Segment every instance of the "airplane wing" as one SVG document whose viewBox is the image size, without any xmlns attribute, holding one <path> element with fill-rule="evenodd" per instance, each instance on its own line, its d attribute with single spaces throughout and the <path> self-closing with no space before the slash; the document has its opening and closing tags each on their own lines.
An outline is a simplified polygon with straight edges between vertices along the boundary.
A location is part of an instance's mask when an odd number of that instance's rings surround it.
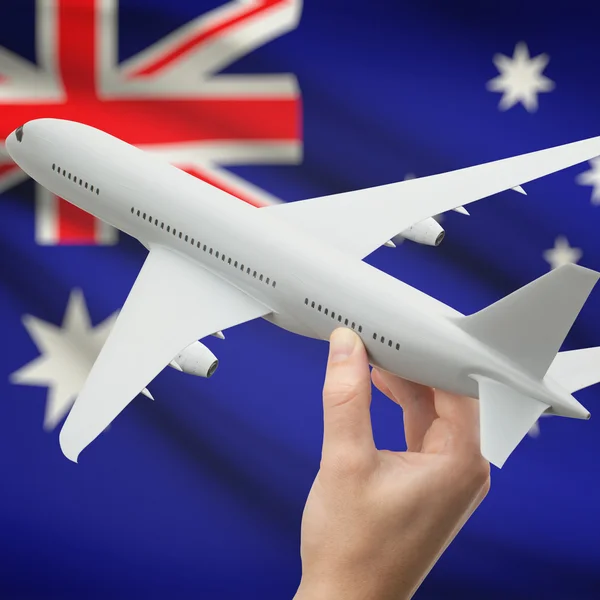
<svg viewBox="0 0 600 600">
<path fill-rule="evenodd" d="M 260 208 L 303 229 L 309 233 L 349 254 L 361 259 L 407 228 L 424 219 L 521 185 L 552 173 L 589 160 L 600 155 L 600 136 L 564 145 L 436 175 L 322 197 Z"/>
<path fill-rule="evenodd" d="M 60 444 L 64 454 L 76 463 L 79 455 L 181 350 L 195 341 L 213 333 L 268 314 L 270 309 L 181 254 L 159 246 L 152 246 L 143 266 L 113 327 L 60 433 Z"/>
</svg>

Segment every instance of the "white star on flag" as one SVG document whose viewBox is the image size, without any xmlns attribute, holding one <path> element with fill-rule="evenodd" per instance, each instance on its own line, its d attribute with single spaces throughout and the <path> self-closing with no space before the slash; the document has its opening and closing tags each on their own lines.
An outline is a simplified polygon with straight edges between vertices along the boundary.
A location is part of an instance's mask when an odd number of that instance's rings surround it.
<svg viewBox="0 0 600 600">
<path fill-rule="evenodd" d="M 580 248 L 571 247 L 566 237 L 564 236 L 560 236 L 556 238 L 554 248 L 544 251 L 543 256 L 546 261 L 550 264 L 552 270 L 566 264 L 574 264 L 578 262 L 582 255 L 582 252 Z"/>
<path fill-rule="evenodd" d="M 520 102 L 528 112 L 535 112 L 538 107 L 538 92 L 548 92 L 554 89 L 555 83 L 542 73 L 549 61 L 548 55 L 544 53 L 532 58 L 530 56 L 529 50 L 525 42 L 519 42 L 515 47 L 512 58 L 498 52 L 493 58 L 493 62 L 500 74 L 487 82 L 486 86 L 489 91 L 499 92 L 503 94 L 498 106 L 499 110 L 507 110 Z"/>
<path fill-rule="evenodd" d="M 539 437 L 541 432 L 540 425 L 540 420 L 539 420 L 534 423 L 534 424 L 530 429 L 528 432 L 528 436 L 535 438 Z M 543 413 L 540 418 L 546 418 L 551 416 L 553 416 L 547 413 Z"/>
<path fill-rule="evenodd" d="M 527 434 L 531 437 L 539 437 L 540 433 L 540 427 L 539 420 L 534 423 L 534 424 L 530 429 Z"/>
<path fill-rule="evenodd" d="M 10 381 L 15 384 L 48 387 L 48 391 L 43 425 L 45 430 L 52 430 L 57 426 L 70 410 L 90 371 L 115 321 L 118 311 L 94 327 L 91 323 L 89 313 L 82 292 L 75 288 L 70 295 L 62 325 L 58 326 L 26 314 L 22 320 L 24 325 L 40 352 L 40 356 L 10 375 Z"/>
<path fill-rule="evenodd" d="M 589 161 L 592 168 L 578 175 L 575 180 L 580 185 L 587 185 L 593 187 L 591 199 L 591 203 L 595 205 L 600 205 L 600 157 L 597 157 Z"/>
</svg>

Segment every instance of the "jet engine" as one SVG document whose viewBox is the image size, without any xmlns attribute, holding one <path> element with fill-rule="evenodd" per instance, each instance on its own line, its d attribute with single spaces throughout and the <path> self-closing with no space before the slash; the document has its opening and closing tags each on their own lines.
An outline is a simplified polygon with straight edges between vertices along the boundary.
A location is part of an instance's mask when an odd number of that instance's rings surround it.
<svg viewBox="0 0 600 600">
<path fill-rule="evenodd" d="M 193 375 L 207 378 L 212 376 L 218 367 L 218 360 L 211 350 L 201 343 L 196 341 L 179 353 L 175 357 L 168 365 L 175 369 Z"/>
<path fill-rule="evenodd" d="M 437 246 L 441 243 L 445 235 L 445 231 L 433 217 L 430 217 L 415 224 L 401 232 L 399 236 L 424 245 Z"/>
</svg>

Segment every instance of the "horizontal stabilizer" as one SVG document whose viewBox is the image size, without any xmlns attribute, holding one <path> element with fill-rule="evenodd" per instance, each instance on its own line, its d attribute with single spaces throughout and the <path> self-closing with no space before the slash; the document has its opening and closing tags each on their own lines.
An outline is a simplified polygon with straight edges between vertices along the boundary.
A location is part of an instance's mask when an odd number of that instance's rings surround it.
<svg viewBox="0 0 600 600">
<path fill-rule="evenodd" d="M 532 376 L 542 378 L 547 371 L 592 289 L 600 276 L 597 272 L 577 265 L 567 264 L 548 273 L 486 308 L 472 315 L 458 318 L 458 324 L 462 329 L 503 354 L 526 369 Z"/>
<path fill-rule="evenodd" d="M 481 451 L 483 457 L 498 468 L 502 467 L 510 455 L 549 406 L 532 398 L 523 395 L 506 385 L 482 376 L 472 376 L 479 382 L 480 429 Z"/>
<path fill-rule="evenodd" d="M 569 392 L 572 393 L 600 382 L 600 347 L 594 347 L 561 352 L 557 355 L 550 367 L 547 374 Z"/>
</svg>

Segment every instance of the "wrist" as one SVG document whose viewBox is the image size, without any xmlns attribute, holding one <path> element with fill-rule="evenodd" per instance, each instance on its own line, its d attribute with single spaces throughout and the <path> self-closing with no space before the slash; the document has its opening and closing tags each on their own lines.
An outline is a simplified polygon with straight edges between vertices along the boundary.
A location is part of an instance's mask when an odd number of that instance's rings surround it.
<svg viewBox="0 0 600 600">
<path fill-rule="evenodd" d="M 333 582 L 324 580 L 320 581 L 315 581 L 307 582 L 303 577 L 293 600 L 332 600 L 340 598 L 344 598 L 344 600 L 355 600 L 355 594 L 348 595 L 343 585 L 338 585 Z"/>
<path fill-rule="evenodd" d="M 293 600 L 410 600 L 415 592 L 399 589 L 398 582 L 388 586 L 379 578 L 362 578 L 354 576 L 352 577 L 332 579 L 331 577 L 323 577 L 312 579 L 307 579 L 303 577 Z"/>
</svg>

